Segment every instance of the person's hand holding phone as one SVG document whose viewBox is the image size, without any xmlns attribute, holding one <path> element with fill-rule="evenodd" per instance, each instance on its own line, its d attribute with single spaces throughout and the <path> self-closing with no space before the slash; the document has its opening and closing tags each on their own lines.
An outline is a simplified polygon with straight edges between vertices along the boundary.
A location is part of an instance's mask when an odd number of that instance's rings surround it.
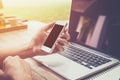
<svg viewBox="0 0 120 80">
<path fill-rule="evenodd" d="M 47 38 L 41 48 L 41 50 L 42 50 L 48 53 L 52 53 L 54 51 L 56 44 L 56 43 L 59 37 L 60 40 L 60 36 L 64 29 L 67 25 L 67 23 L 63 21 L 56 21 L 56 23 L 54 24 L 52 29 L 47 37 Z M 64 41 L 64 43 L 67 43 L 67 42 Z M 60 42 L 62 42 L 61 40 Z M 60 44 L 60 43 L 59 42 L 59 44 Z M 66 44 L 64 44 L 64 45 L 65 45 Z"/>
<path fill-rule="evenodd" d="M 39 28 L 41 29 L 37 31 L 40 31 L 36 34 L 37 35 L 33 37 L 35 38 L 33 38 L 30 46 L 34 49 L 33 50 L 34 55 L 40 55 L 38 54 L 42 55 L 46 55 L 47 53 L 40 51 L 40 49 L 46 40 L 51 31 L 53 27 L 54 24 L 55 26 L 55 22 L 48 24 L 44 26 L 41 28 Z M 53 53 L 59 52 L 64 50 L 63 46 L 67 45 L 68 43 L 69 38 L 70 40 L 70 36 L 68 32 L 68 27 L 66 27 L 63 31 L 59 38 L 60 39 L 57 39 L 54 50 L 53 49 Z"/>
</svg>

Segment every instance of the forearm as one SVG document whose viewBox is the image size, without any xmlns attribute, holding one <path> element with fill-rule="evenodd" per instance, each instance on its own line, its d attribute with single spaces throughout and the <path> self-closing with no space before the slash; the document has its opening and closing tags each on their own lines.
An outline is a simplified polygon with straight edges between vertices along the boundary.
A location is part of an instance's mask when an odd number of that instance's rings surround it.
<svg viewBox="0 0 120 80">
<path fill-rule="evenodd" d="M 34 46 L 34 42 L 33 41 L 31 42 L 27 42 L 29 43 L 22 44 L 18 46 L 9 48 L 1 49 L 0 50 L 0 65 L 1 65 L 4 59 L 9 56 L 16 56 L 16 55 L 22 58 L 26 58 L 31 57 L 38 55 L 46 55 L 46 53 L 40 50 L 39 47 Z"/>
<path fill-rule="evenodd" d="M 33 57 L 31 56 L 35 55 L 33 52 L 33 48 L 31 46 L 30 47 L 28 43 L 24 44 L 22 44 L 18 46 L 8 48 L 4 49 L 0 49 L 0 62 L 1 62 L 8 56 L 16 56 L 17 55 L 21 57 L 22 58 Z"/>
</svg>

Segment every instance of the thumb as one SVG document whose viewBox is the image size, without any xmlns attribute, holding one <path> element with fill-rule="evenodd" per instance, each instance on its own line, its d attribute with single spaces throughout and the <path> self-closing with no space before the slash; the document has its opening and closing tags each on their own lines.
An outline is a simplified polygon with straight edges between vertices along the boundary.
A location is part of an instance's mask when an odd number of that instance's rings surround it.
<svg viewBox="0 0 120 80">
<path fill-rule="evenodd" d="M 44 27 L 45 32 L 46 31 L 49 31 L 47 30 L 52 29 L 55 23 L 56 22 L 53 22 L 48 24 Z"/>
</svg>

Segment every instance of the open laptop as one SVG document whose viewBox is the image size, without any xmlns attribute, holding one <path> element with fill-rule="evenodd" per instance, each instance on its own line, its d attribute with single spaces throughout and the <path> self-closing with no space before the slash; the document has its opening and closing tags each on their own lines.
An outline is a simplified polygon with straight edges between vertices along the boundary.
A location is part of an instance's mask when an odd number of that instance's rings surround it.
<svg viewBox="0 0 120 80">
<path fill-rule="evenodd" d="M 62 52 L 58 54 L 54 54 L 45 56 L 38 56 L 33 58 L 41 62 L 46 66 L 57 73 L 65 78 L 65 79 L 70 80 L 80 80 L 85 78 L 100 71 L 110 67 L 114 65 L 119 64 L 120 54 L 120 35 L 119 37 L 120 31 L 120 24 L 116 23 L 113 19 L 114 15 L 108 14 L 106 11 L 107 7 L 105 7 L 105 11 L 100 8 L 101 7 L 98 8 L 98 3 L 100 4 L 100 2 L 99 1 L 103 1 L 105 0 L 100 0 L 97 2 L 96 0 L 73 0 L 72 3 L 70 18 L 69 25 L 69 31 L 71 38 L 68 46 L 65 46 L 65 50 Z M 97 12 L 96 9 L 97 9 L 99 10 Z M 81 4 L 81 8 L 80 6 Z"/>
</svg>

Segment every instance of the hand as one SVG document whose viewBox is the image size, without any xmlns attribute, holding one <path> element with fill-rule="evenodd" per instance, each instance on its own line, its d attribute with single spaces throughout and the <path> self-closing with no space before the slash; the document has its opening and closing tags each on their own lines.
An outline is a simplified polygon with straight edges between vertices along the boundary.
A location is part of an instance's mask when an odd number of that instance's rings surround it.
<svg viewBox="0 0 120 80">
<path fill-rule="evenodd" d="M 30 67 L 22 58 L 21 60 L 18 56 L 12 57 L 11 56 L 7 57 L 4 61 L 4 74 L 13 80 L 32 80 L 31 71 Z"/>
<path fill-rule="evenodd" d="M 42 27 L 43 28 L 39 28 L 41 29 L 37 31 L 39 31 L 32 40 L 31 44 L 33 48 L 33 50 L 36 55 L 40 55 L 38 54 L 42 55 L 47 54 L 43 52 L 42 54 L 40 50 L 41 47 L 44 43 L 47 38 L 47 37 L 52 29 L 54 24 L 56 23 L 51 23 L 47 25 Z M 60 52 L 58 51 L 62 51 L 65 49 L 62 47 L 68 44 L 68 40 L 70 39 L 70 36 L 68 32 L 68 27 L 66 27 L 60 37 L 57 41 L 55 45 L 55 50 L 54 48 L 53 53 Z"/>
<path fill-rule="evenodd" d="M 54 50 L 53 49 L 53 53 L 60 52 L 64 51 L 63 45 L 64 46 L 68 45 L 68 41 L 70 38 L 70 36 L 68 32 L 68 25 L 63 31 L 61 35 L 60 34 L 60 38 L 57 39 L 56 46 Z"/>
</svg>

